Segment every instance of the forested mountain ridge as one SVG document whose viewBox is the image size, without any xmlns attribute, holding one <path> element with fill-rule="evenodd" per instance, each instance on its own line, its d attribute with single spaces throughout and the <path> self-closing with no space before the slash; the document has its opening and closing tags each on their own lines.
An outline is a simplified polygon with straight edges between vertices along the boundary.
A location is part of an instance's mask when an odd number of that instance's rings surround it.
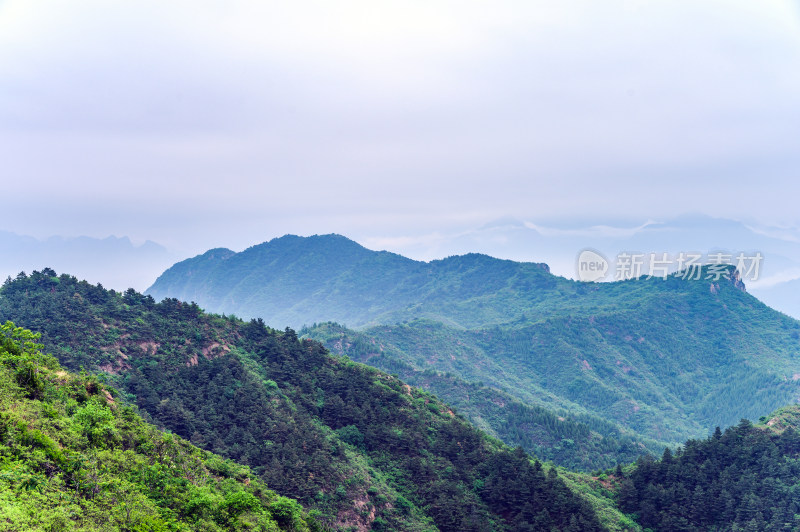
<svg viewBox="0 0 800 532">
<path fill-rule="evenodd" d="M 545 264 L 512 262 L 474 254 L 427 262 L 416 261 L 392 253 L 371 251 L 340 235 L 301 237 L 287 235 L 236 253 L 221 248 L 178 263 L 163 273 L 145 293 L 157 299 L 172 297 L 193 302 L 212 312 L 232 314 L 245 318 L 260 317 L 268 323 L 278 323 L 296 327 L 322 321 L 334 321 L 352 326 L 392 322 L 423 316 L 466 327 L 505 322 L 520 317 L 533 305 L 538 305 L 545 294 L 554 295 L 560 287 L 574 284 L 551 274 Z"/>
<path fill-rule="evenodd" d="M 7 281 L 0 290 L 0 319 L 15 319 L 19 324 L 44 333 L 45 346 L 68 367 L 99 370 L 153 421 L 198 445 L 250 466 L 270 487 L 319 512 L 320 521 L 331 526 L 355 530 L 539 530 L 554 527 L 561 530 L 601 530 L 601 526 L 589 504 L 572 493 L 553 470 L 546 470 L 520 450 L 514 451 L 478 431 L 433 396 L 407 386 L 397 378 L 328 353 L 319 343 L 299 339 L 291 329 L 278 333 L 257 320 L 248 322 L 203 313 L 198 306 L 170 299 L 158 303 L 132 290 L 120 294 L 47 269 Z"/>
<path fill-rule="evenodd" d="M 74 530 L 83 531 L 166 531 L 281 530 L 302 531 L 321 530 L 296 501 L 278 496 L 253 475 L 249 469 L 201 450 L 177 436 L 163 433 L 143 421 L 131 407 L 120 403 L 115 391 L 102 384 L 94 376 L 66 373 L 53 357 L 43 355 L 34 334 L 8 322 L 0 327 L 0 530 L 38 531 Z"/>
</svg>

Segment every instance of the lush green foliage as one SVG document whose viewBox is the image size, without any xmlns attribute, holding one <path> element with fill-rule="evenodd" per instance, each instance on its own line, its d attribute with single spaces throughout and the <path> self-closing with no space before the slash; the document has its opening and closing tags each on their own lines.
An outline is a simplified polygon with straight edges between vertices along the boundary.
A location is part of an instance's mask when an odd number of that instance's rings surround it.
<svg viewBox="0 0 800 532">
<path fill-rule="evenodd" d="M 659 462 L 644 457 L 638 461 L 634 470 L 627 474 L 619 488 L 619 505 L 625 512 L 634 513 L 643 526 L 662 531 L 723 530 L 756 531 L 800 530 L 800 434 L 792 427 L 778 433 L 742 420 L 739 425 L 728 429 L 723 433 L 718 428 L 714 435 L 703 441 L 690 440 L 674 454 L 667 449 Z"/>
<path fill-rule="evenodd" d="M 555 472 L 547 472 L 520 450 L 514 451 L 481 433 L 433 396 L 408 386 L 398 379 L 344 358 L 331 356 L 319 343 L 299 339 L 291 328 L 282 333 L 268 328 L 259 319 L 250 322 L 204 314 L 197 306 L 171 299 L 158 303 L 131 290 L 121 295 L 47 270 L 7 282 L 0 292 L 0 317 L 11 317 L 28 327 L 45 332 L 44 343 L 67 366 L 100 370 L 157 423 L 199 445 L 249 466 L 272 488 L 320 512 L 321 521 L 342 528 L 385 530 L 549 530 L 601 530 L 591 506 L 569 490 Z"/>
<path fill-rule="evenodd" d="M 276 495 L 244 467 L 199 449 L 179 437 L 163 433 L 143 421 L 130 406 L 120 405 L 115 391 L 101 384 L 95 377 L 64 372 L 54 358 L 41 354 L 38 336 L 9 322 L 0 327 L 0 530 L 52 531 L 61 530 L 118 530 L 122 531 L 213 530 L 319 530 L 296 501 Z"/>
</svg>

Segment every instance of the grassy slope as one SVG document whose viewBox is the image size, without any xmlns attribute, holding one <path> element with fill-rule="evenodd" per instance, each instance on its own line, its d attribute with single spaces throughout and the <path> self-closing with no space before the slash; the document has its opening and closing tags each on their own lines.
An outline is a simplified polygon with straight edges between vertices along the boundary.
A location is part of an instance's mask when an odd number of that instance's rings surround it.
<svg viewBox="0 0 800 532">
<path fill-rule="evenodd" d="M 642 527 L 635 521 L 634 516 L 624 514 L 617 506 L 617 494 L 619 487 L 619 480 L 610 472 L 602 473 L 596 476 L 584 473 L 565 471 L 561 471 L 561 476 L 574 492 L 579 493 L 592 505 L 600 520 L 610 531 L 619 532 L 642 532 Z"/>
</svg>

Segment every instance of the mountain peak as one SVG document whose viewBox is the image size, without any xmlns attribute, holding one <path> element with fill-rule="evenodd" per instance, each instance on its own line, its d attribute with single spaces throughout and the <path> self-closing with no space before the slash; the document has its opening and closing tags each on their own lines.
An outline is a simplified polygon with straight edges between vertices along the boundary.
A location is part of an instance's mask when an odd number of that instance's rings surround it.
<svg viewBox="0 0 800 532">
<path fill-rule="evenodd" d="M 337 247 L 341 251 L 348 249 L 353 250 L 368 250 L 356 242 L 340 234 L 330 233 L 330 234 L 303 236 L 291 234 L 283 235 L 250 247 L 242 252 L 245 253 L 255 250 L 277 250 L 300 249 L 304 250 Z"/>
<path fill-rule="evenodd" d="M 236 254 L 235 252 L 227 248 L 212 248 L 199 256 L 211 259 L 218 259 L 222 260 L 226 259 L 231 256 Z"/>
</svg>

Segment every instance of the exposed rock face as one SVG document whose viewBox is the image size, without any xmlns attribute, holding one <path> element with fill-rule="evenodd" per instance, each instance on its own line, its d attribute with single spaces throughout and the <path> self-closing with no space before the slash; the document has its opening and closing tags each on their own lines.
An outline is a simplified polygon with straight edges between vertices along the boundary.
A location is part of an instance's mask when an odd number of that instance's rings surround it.
<svg viewBox="0 0 800 532">
<path fill-rule="evenodd" d="M 738 269 L 734 269 L 732 273 L 729 278 L 729 280 L 734 287 L 746 293 L 746 287 L 744 283 L 741 278 L 741 275 Z"/>
</svg>

